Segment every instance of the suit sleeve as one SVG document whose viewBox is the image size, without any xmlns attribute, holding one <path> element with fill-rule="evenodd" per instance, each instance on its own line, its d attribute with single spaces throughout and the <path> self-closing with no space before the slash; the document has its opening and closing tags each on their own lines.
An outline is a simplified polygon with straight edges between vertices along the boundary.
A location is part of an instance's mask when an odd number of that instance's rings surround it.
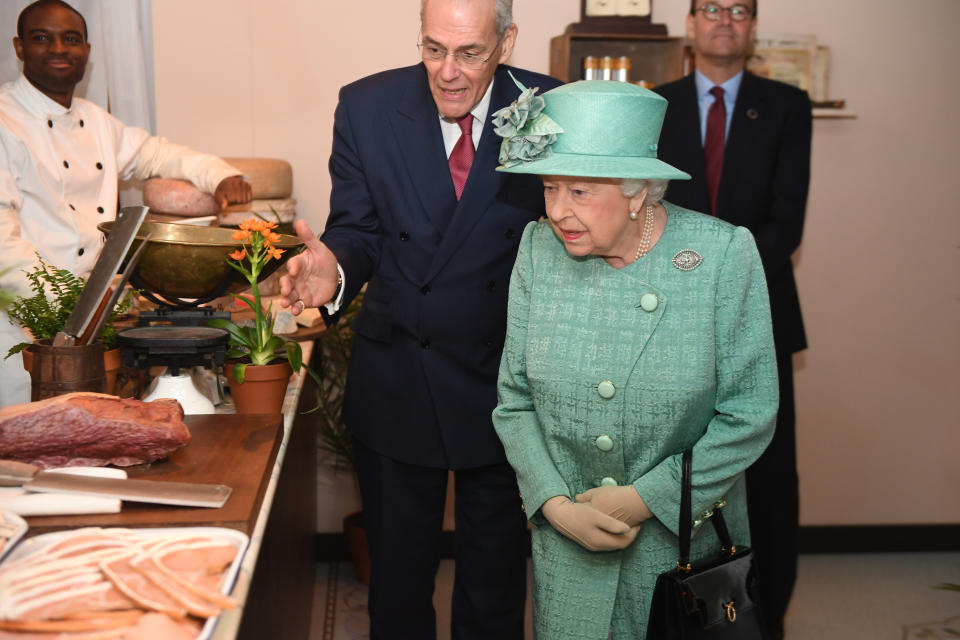
<svg viewBox="0 0 960 640">
<path fill-rule="evenodd" d="M 335 321 L 373 274 L 380 256 L 380 222 L 365 170 L 359 145 L 355 135 L 348 98 L 341 89 L 339 102 L 335 112 L 332 152 L 329 163 L 330 174 L 332 180 L 331 209 L 322 239 L 335 255 L 344 272 L 345 288 L 340 312 L 330 317 Z"/>
<path fill-rule="evenodd" d="M 533 272 L 533 235 L 538 223 L 530 222 L 524 232 L 510 282 L 506 338 L 498 378 L 498 404 L 493 413 L 494 427 L 504 447 L 508 460 L 515 471 L 528 518 L 532 518 L 548 498 L 560 495 L 573 496 L 550 456 L 541 426 L 536 413 L 527 377 L 525 356 Z"/>
<path fill-rule="evenodd" d="M 782 131 L 782 139 L 776 159 L 776 165 L 771 186 L 771 202 L 769 211 L 763 224 L 754 229 L 758 249 L 768 276 L 773 280 L 781 270 L 791 269 L 791 255 L 800 245 L 804 223 L 810 175 L 810 163 L 812 124 L 811 104 L 806 93 L 795 93 L 788 103 Z"/>
<path fill-rule="evenodd" d="M 715 325 L 717 389 L 715 403 L 716 412 L 693 447 L 692 512 L 696 514 L 712 508 L 714 502 L 724 497 L 736 480 L 762 453 L 772 439 L 778 404 L 777 371 L 765 277 L 752 236 L 746 228 L 738 227 L 724 257 L 717 284 L 715 302 Z M 633 483 L 647 505 L 659 520 L 674 533 L 678 533 L 681 455 L 678 451 Z"/>
</svg>

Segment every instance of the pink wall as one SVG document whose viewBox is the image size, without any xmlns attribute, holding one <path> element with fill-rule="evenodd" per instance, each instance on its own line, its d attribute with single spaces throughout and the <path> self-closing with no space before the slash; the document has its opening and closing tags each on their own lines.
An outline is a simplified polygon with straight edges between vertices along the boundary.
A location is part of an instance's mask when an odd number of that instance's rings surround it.
<svg viewBox="0 0 960 640">
<path fill-rule="evenodd" d="M 832 55 L 831 97 L 846 99 L 857 120 L 815 120 L 812 183 L 805 240 L 795 259 L 811 348 L 796 359 L 802 522 L 808 525 L 960 523 L 960 370 L 960 220 L 956 198 L 960 128 L 955 124 L 960 86 L 950 78 L 960 63 L 956 34 L 960 11 L 957 0 L 928 0 L 907 16 L 901 5 L 865 0 L 814 0 L 760 3 L 760 33 L 816 33 Z M 371 72 L 417 62 L 418 0 L 335 3 L 300 0 L 157 0 L 153 3 L 158 126 L 163 136 L 223 155 L 286 157 L 293 165 L 299 214 L 319 229 L 325 217 L 330 184 L 326 168 L 338 87 Z M 580 0 L 515 0 L 519 39 L 512 64 L 547 72 L 549 39 L 578 19 Z M 339 513 L 354 507 L 351 478 L 321 476 L 326 489 L 320 530 L 339 530 Z M 682 35 L 687 0 L 656 0 L 653 20 L 667 24 L 672 35 Z"/>
</svg>

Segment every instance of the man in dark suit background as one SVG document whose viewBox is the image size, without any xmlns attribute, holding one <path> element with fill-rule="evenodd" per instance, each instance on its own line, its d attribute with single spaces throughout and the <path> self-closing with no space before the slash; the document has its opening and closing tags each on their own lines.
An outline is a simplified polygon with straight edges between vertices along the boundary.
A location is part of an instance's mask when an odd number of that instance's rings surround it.
<svg viewBox="0 0 960 640">
<path fill-rule="evenodd" d="M 435 638 L 435 614 L 432 603 L 449 469 L 455 472 L 456 573 L 452 611 L 453 638 L 522 638 L 525 597 L 525 523 L 515 478 L 490 421 L 496 402 L 496 379 L 505 333 L 508 282 L 523 227 L 543 214 L 542 186 L 536 177 L 496 173 L 500 139 L 492 132 L 491 114 L 515 100 L 520 92 L 503 64 L 511 55 L 518 29 L 512 22 L 512 0 L 424 0 L 421 6 L 421 64 L 377 74 L 342 88 L 336 113 L 330 170 L 332 178 L 331 213 L 319 242 L 302 220 L 296 225 L 309 250 L 288 263 L 289 276 L 281 282 L 282 304 L 298 311 L 325 303 L 332 322 L 366 282 L 362 307 L 352 325 L 354 333 L 343 418 L 352 435 L 372 561 L 370 597 L 371 638 Z M 510 68 L 523 85 L 548 90 L 560 83 L 546 76 Z"/>
<path fill-rule="evenodd" d="M 696 56 L 696 72 L 655 89 L 669 101 L 658 149 L 660 159 L 691 174 L 693 180 L 671 182 L 665 199 L 681 206 L 713 214 L 732 223 L 749 228 L 755 236 L 767 276 L 780 381 L 780 406 L 774 439 L 764 455 L 746 472 L 752 543 L 758 557 L 762 591 L 760 600 L 771 638 L 783 637 L 783 621 L 796 577 L 799 508 L 792 367 L 792 354 L 807 347 L 791 257 L 801 242 L 810 173 L 811 105 L 806 93 L 789 85 L 761 78 L 744 71 L 746 61 L 757 31 L 757 0 L 691 1 L 686 34 L 693 43 Z"/>
</svg>

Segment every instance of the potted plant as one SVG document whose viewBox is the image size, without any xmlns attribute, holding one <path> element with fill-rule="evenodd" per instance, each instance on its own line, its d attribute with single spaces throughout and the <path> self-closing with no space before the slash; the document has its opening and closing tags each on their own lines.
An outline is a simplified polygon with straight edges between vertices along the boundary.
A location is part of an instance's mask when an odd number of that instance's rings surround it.
<svg viewBox="0 0 960 640">
<path fill-rule="evenodd" d="M 233 239 L 242 243 L 243 247 L 229 254 L 226 262 L 247 280 L 252 290 L 252 296 L 240 295 L 234 296 L 239 302 L 251 308 L 255 314 L 253 326 L 240 326 L 231 320 L 215 319 L 208 321 L 208 326 L 226 330 L 229 335 L 228 363 L 225 370 L 237 410 L 241 413 L 278 413 L 281 409 L 290 373 L 304 370 L 320 384 L 319 377 L 302 361 L 302 349 L 297 341 L 273 334 L 272 303 L 264 310 L 258 285 L 260 274 L 271 260 L 279 260 L 283 251 L 273 245 L 281 237 L 273 231 L 278 225 L 261 219 L 253 218 L 241 224 L 239 229 L 232 234 Z"/>
<path fill-rule="evenodd" d="M 86 280 L 64 269 L 54 268 L 37 255 L 38 265 L 30 272 L 26 274 L 32 294 L 28 297 L 18 296 L 10 304 L 6 314 L 30 332 L 34 341 L 21 343 L 10 348 L 5 358 L 22 352 L 26 370 L 31 371 L 30 362 L 34 345 L 48 343 L 62 330 L 86 284 Z M 104 353 L 104 366 L 107 376 L 107 392 L 114 393 L 113 384 L 121 364 L 120 351 L 117 345 L 117 331 L 114 325 L 116 319 L 131 309 L 137 292 L 131 289 L 115 306 L 97 339 L 102 346 Z"/>
</svg>

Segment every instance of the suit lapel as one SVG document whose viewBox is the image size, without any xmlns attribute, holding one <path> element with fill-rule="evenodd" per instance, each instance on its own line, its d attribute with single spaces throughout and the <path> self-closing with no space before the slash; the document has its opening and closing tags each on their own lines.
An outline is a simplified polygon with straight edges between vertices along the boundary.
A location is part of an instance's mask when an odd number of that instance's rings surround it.
<svg viewBox="0 0 960 640">
<path fill-rule="evenodd" d="M 502 175 L 493 169 L 497 166 L 501 139 L 492 129 L 492 114 L 518 97 L 519 92 L 507 74 L 505 68 L 501 66 L 494 75 L 490 104 L 473 164 L 460 201 L 457 204 L 452 219 L 428 272 L 427 279 L 431 278 L 439 272 L 479 221 L 496 197 L 503 179 Z M 451 194 L 453 194 L 452 180 L 447 180 Z"/>
<path fill-rule="evenodd" d="M 450 222 L 450 210 L 456 206 L 456 199 L 445 151 L 436 105 L 430 93 L 425 69 L 421 66 L 420 80 L 410 86 L 400 100 L 396 109 L 390 112 L 391 127 L 405 158 L 405 167 L 416 190 L 424 211 L 436 228 L 442 232 Z"/>
<path fill-rule="evenodd" d="M 685 194 L 683 201 L 693 210 L 709 212 L 708 197 L 705 178 L 706 172 L 701 131 L 699 107 L 694 74 L 689 74 L 680 81 L 682 83 L 678 90 L 679 96 L 668 107 L 672 113 L 669 119 L 670 135 L 667 143 L 674 148 L 663 148 L 659 150 L 661 157 L 689 173 L 692 178 L 689 183 L 675 182 L 673 188 Z"/>
<path fill-rule="evenodd" d="M 725 146 L 723 171 L 717 206 L 718 212 L 723 214 L 723 219 L 729 219 L 730 212 L 725 211 L 724 204 L 732 198 L 728 191 L 735 188 L 737 172 L 748 163 L 755 142 L 758 138 L 764 112 L 764 103 L 755 78 L 751 73 L 744 72 L 734 109 L 728 139 Z"/>
</svg>

